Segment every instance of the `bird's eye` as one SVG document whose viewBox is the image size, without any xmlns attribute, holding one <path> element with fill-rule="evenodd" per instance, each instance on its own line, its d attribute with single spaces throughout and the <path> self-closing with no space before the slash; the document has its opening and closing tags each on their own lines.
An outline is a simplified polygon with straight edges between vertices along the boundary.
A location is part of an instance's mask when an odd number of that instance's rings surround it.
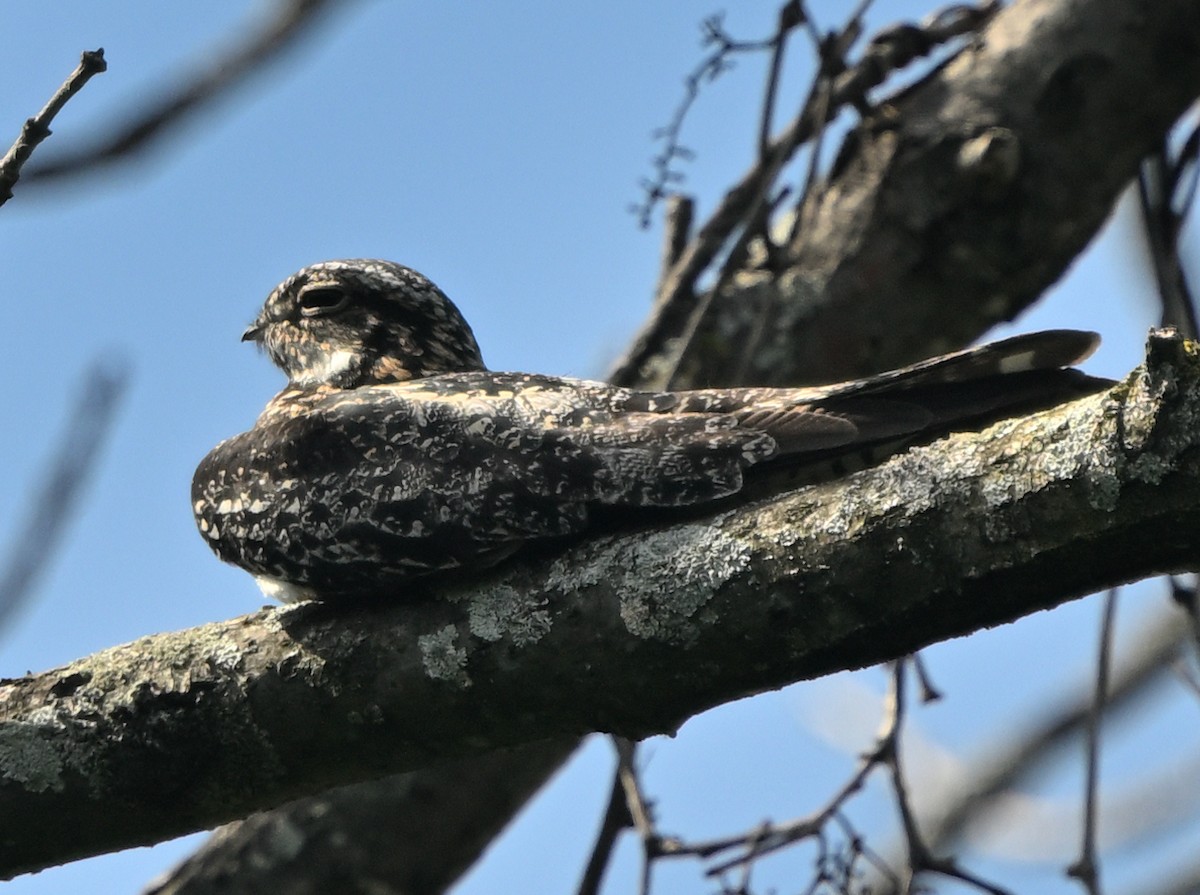
<svg viewBox="0 0 1200 895">
<path fill-rule="evenodd" d="M 330 314 L 342 308 L 349 300 L 349 294 L 339 287 L 323 286 L 303 290 L 297 299 L 302 316 L 310 317 Z"/>
</svg>

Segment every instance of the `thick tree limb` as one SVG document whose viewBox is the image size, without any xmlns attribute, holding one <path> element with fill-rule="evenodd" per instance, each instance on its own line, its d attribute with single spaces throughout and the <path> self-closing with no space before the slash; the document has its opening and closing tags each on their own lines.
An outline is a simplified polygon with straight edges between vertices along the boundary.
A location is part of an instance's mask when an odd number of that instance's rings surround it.
<svg viewBox="0 0 1200 895">
<path fill-rule="evenodd" d="M 513 565 L 481 584 L 440 589 L 433 601 L 337 613 L 314 603 L 143 639 L 52 671 L 2 683 L 0 694 L 0 866 L 6 875 L 123 846 L 152 842 L 320 790 L 515 744 L 608 729 L 633 738 L 675 729 L 687 717 L 721 702 L 842 669 L 868 665 L 1157 571 L 1200 568 L 1200 547 L 1191 535 L 1200 519 L 1200 367 L 1193 344 L 1162 337 L 1152 340 L 1148 366 L 1106 394 L 909 452 L 872 471 L 701 520 L 583 542 L 556 557 Z"/>
<path fill-rule="evenodd" d="M 428 895 L 444 891 L 449 882 L 464 872 L 498 832 L 497 818 L 510 818 L 545 781 L 547 767 L 557 767 L 576 747 L 577 739 L 569 738 L 499 750 L 388 778 L 343 787 L 255 815 L 217 831 L 193 856 L 145 890 L 146 895 L 209 893 L 224 895 L 258 895 L 265 892 L 285 892 L 289 895 L 375 895 L 382 892 Z"/>
<path fill-rule="evenodd" d="M 1056 281 L 1097 231 L 1145 157 L 1200 93 L 1200 6 L 1188 0 L 1135 5 L 1122 0 L 1021 0 L 995 16 L 978 41 L 931 75 L 882 105 L 847 140 L 823 189 L 817 189 L 802 212 L 804 224 L 770 270 L 746 271 L 714 302 L 694 341 L 704 348 L 680 369 L 710 384 L 727 384 L 741 370 L 751 382 L 783 384 L 850 378 L 962 346 L 996 323 L 1012 319 Z M 659 305 L 624 366 L 652 385 L 659 382 L 688 316 Z M 733 197 L 757 181 L 756 167 L 729 191 Z M 742 356 L 748 343 L 759 346 L 748 360 Z"/>
</svg>

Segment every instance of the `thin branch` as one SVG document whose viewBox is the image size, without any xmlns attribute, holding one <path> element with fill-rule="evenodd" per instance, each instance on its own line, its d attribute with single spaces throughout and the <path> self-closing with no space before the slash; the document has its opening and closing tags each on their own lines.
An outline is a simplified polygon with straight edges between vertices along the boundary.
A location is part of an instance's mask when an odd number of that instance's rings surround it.
<svg viewBox="0 0 1200 895">
<path fill-rule="evenodd" d="M 1197 588 L 1194 575 L 1191 584 L 1186 584 L 1175 576 L 1166 576 L 1172 600 L 1185 614 L 1191 629 L 1193 646 L 1200 649 L 1200 593 Z"/>
<path fill-rule="evenodd" d="M 916 653 L 911 657 L 920 688 L 922 703 L 926 704 L 942 700 L 942 693 L 934 684 L 926 666 L 921 653 Z"/>
<path fill-rule="evenodd" d="M 821 37 L 810 21 L 806 19 L 820 64 L 803 107 L 813 109 L 813 119 L 818 122 L 810 145 L 806 179 L 796 204 L 797 212 L 794 216 L 792 230 L 804 225 L 804 219 L 817 178 L 826 128 L 830 115 L 829 107 L 833 78 L 845 70 L 844 55 L 861 34 L 861 17 L 871 0 L 862 0 L 839 33 Z M 753 225 L 745 227 L 738 245 L 730 254 L 723 266 L 718 284 L 705 295 L 703 306 L 706 314 L 710 300 L 717 296 L 743 264 L 743 252 L 739 251 L 752 235 L 760 234 L 766 255 L 764 262 L 768 267 L 774 265 L 777 248 L 769 223 L 775 208 L 782 199 L 782 194 L 771 208 L 758 211 Z M 734 382 L 745 382 L 755 358 L 774 318 L 776 308 L 768 303 L 762 303 L 757 313 L 753 328 L 740 353 L 740 359 L 734 374 Z M 702 323 L 702 313 L 695 312 L 687 330 L 675 350 L 673 376 Z"/>
<path fill-rule="evenodd" d="M 851 840 L 858 842 L 858 837 L 841 812 L 846 802 L 861 789 L 874 769 L 885 764 L 894 747 L 896 732 L 901 721 L 902 703 L 894 695 L 888 700 L 874 747 L 862 756 L 854 773 L 824 806 L 809 816 L 778 825 L 766 824 L 746 833 L 689 845 L 678 851 L 707 858 L 728 850 L 742 848 L 742 853 L 709 867 L 705 874 L 710 877 L 720 875 L 805 839 L 817 838 L 825 855 L 825 830 L 830 821 L 837 821 Z M 882 871 L 891 876 L 892 870 L 881 864 Z"/>
<path fill-rule="evenodd" d="M 577 891 L 578 895 L 598 895 L 607 869 L 612 857 L 619 832 L 634 825 L 627 805 L 627 801 L 622 778 L 622 766 L 620 759 L 615 771 L 608 801 L 597 835 Z"/>
<path fill-rule="evenodd" d="M 1200 334 L 1194 298 L 1180 254 L 1179 238 L 1187 212 L 1194 196 L 1194 174 L 1184 177 L 1184 172 L 1194 172 L 1196 168 L 1196 154 L 1200 146 L 1200 126 L 1198 124 L 1177 155 L 1171 154 L 1164 139 L 1157 151 L 1142 161 L 1136 180 L 1137 194 L 1146 244 L 1162 308 L 1161 321 L 1163 326 L 1173 326 L 1189 338 L 1196 339 Z"/>
<path fill-rule="evenodd" d="M 935 873 L 964 882 L 992 895 L 1008 895 L 1007 891 L 962 868 L 953 859 L 934 857 L 919 828 L 903 772 L 900 749 L 900 741 L 905 709 L 905 681 L 906 659 L 895 662 L 889 696 L 890 704 L 888 734 L 879 759 L 889 769 L 895 804 L 900 816 L 909 859 L 909 876 L 905 888 L 905 894 L 914 892 L 917 878 L 924 873 Z"/>
<path fill-rule="evenodd" d="M 701 324 L 706 320 L 715 298 L 723 293 L 738 271 L 750 243 L 762 229 L 769 217 L 771 211 L 783 198 L 783 194 L 768 202 L 767 191 L 779 172 L 777 167 L 759 183 L 761 192 L 755 196 L 747 209 L 748 221 L 752 222 L 742 229 L 716 282 L 701 298 L 691 310 L 685 328 L 668 353 L 664 364 L 665 388 L 679 388 L 680 365 L 689 354 Z M 785 156 L 781 154 L 776 156 L 777 162 L 781 164 Z"/>
<path fill-rule="evenodd" d="M 207 64 L 188 74 L 179 87 L 138 103 L 138 111 L 124 125 L 81 149 L 59 155 L 53 160 L 32 165 L 26 179 L 31 182 L 57 180 L 95 172 L 114 164 L 131 160 L 154 146 L 196 113 L 228 95 L 311 33 L 323 15 L 344 4 L 343 0 L 279 0 L 274 13 L 262 26 L 250 30 L 247 37 L 209 60 Z"/>
<path fill-rule="evenodd" d="M 641 184 L 646 195 L 642 203 L 632 209 L 638 217 L 639 225 L 644 228 L 649 226 L 650 216 L 658 202 L 670 194 L 669 186 L 682 180 L 682 175 L 674 166 L 675 161 L 691 159 L 692 154 L 680 141 L 683 124 L 691 108 L 698 99 L 703 85 L 714 81 L 722 74 L 732 68 L 734 55 L 773 49 L 774 39 L 748 41 L 734 39 L 724 28 L 722 14 L 717 14 L 702 20 L 702 45 L 714 47 L 684 79 L 685 93 L 667 125 L 657 131 L 654 136 L 665 144 L 663 150 L 653 158 L 655 175 Z"/>
<path fill-rule="evenodd" d="M 663 838 L 657 833 L 652 804 L 644 796 L 635 764 L 637 745 L 633 740 L 614 735 L 613 741 L 618 757 L 617 780 L 623 791 L 627 813 L 642 842 L 643 852 L 642 871 L 639 890 L 642 895 L 650 895 L 652 868 L 655 859 L 661 855 L 665 846 Z"/>
<path fill-rule="evenodd" d="M 96 363 L 87 372 L 66 432 L 40 486 L 30 497 L 29 515 L 18 527 L 0 577 L 0 630 L 30 597 L 39 577 L 47 568 L 78 503 L 79 498 L 94 469 L 127 383 L 127 373 L 121 365 Z"/>
<path fill-rule="evenodd" d="M 791 31 L 798 26 L 809 21 L 809 17 L 801 0 L 788 0 L 779 11 L 777 30 L 771 41 L 771 50 L 767 79 L 761 111 L 758 137 L 759 157 L 764 157 L 770 152 L 770 140 L 779 81 L 787 39 Z"/>
<path fill-rule="evenodd" d="M 1046 712 L 1045 717 L 1030 723 L 1015 736 L 992 738 L 1003 744 L 996 754 L 975 762 L 968 769 L 963 785 L 948 793 L 940 803 L 921 805 L 922 825 L 932 849 L 945 849 L 957 846 L 965 829 L 975 820 L 986 816 L 997 797 L 1018 787 L 1021 782 L 1039 773 L 1075 738 L 1090 716 L 1094 703 L 1094 687 L 1082 698 L 1073 696 Z M 1141 703 L 1154 686 L 1162 683 L 1167 673 L 1176 663 L 1189 631 L 1178 612 L 1162 612 L 1134 638 L 1137 646 L 1131 654 L 1119 657 L 1111 683 L 1109 698 L 1104 706 L 1110 720 Z M 887 863 L 903 860 L 904 845 L 898 844 L 886 850 Z M 999 725 L 1007 734 L 1011 725 L 1001 721 Z"/>
<path fill-rule="evenodd" d="M 58 113 L 73 96 L 79 92 L 91 77 L 106 70 L 107 64 L 104 58 L 104 52 L 102 48 L 92 51 L 84 51 L 78 66 L 39 113 L 25 122 L 19 137 L 0 161 L 0 206 L 12 198 L 12 189 L 20 177 L 22 167 L 30 157 L 37 146 L 51 134 L 50 125 Z"/>
<path fill-rule="evenodd" d="M 679 259 L 690 238 L 694 211 L 694 201 L 689 197 L 677 194 L 669 197 L 666 202 L 666 213 L 664 217 L 664 230 L 659 280 L 660 284 Z"/>
<path fill-rule="evenodd" d="M 1068 876 L 1078 879 L 1089 895 L 1101 895 L 1100 876 L 1096 853 L 1096 819 L 1097 813 L 1100 733 L 1108 689 L 1113 637 L 1113 629 L 1118 589 L 1113 587 L 1106 595 L 1103 609 L 1096 677 L 1095 695 L 1088 722 L 1085 767 L 1085 798 L 1081 852 L 1079 859 L 1067 869 Z"/>
</svg>

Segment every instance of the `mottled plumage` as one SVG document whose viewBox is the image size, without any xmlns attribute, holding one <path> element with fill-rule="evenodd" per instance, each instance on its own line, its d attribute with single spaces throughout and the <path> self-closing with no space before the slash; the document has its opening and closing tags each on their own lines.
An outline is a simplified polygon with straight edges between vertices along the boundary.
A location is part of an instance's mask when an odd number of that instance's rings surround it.
<svg viewBox="0 0 1200 895">
<path fill-rule="evenodd" d="M 579 534 L 601 510 L 696 506 L 736 495 L 756 468 L 827 466 L 843 457 L 874 459 L 905 444 L 1096 390 L 1107 383 L 1064 368 L 1089 354 L 1098 340 L 1094 334 L 1065 331 L 1037 333 L 938 358 L 862 380 L 808 389 L 735 388 L 679 392 L 641 392 L 575 379 L 487 371 L 470 328 L 452 303 L 420 273 L 386 261 L 348 260 L 312 265 L 277 286 L 244 337 L 260 343 L 290 381 L 270 403 L 251 430 L 219 444 L 199 465 L 192 485 L 193 506 L 201 532 L 220 557 L 252 572 L 268 594 L 285 599 L 405 598 L 405 584 L 418 576 L 488 568 L 531 541 Z"/>
</svg>

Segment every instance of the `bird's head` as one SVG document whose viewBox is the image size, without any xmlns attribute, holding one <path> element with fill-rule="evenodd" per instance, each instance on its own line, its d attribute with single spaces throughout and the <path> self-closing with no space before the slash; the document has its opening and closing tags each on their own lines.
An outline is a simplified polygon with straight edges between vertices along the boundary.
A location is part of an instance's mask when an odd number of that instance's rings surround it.
<svg viewBox="0 0 1200 895">
<path fill-rule="evenodd" d="M 459 311 L 438 287 L 418 272 L 386 260 L 333 260 L 305 267 L 276 286 L 242 339 L 260 344 L 293 385 L 309 387 L 324 384 L 341 388 L 414 379 L 438 374 L 485 369 L 474 335 Z"/>
</svg>

